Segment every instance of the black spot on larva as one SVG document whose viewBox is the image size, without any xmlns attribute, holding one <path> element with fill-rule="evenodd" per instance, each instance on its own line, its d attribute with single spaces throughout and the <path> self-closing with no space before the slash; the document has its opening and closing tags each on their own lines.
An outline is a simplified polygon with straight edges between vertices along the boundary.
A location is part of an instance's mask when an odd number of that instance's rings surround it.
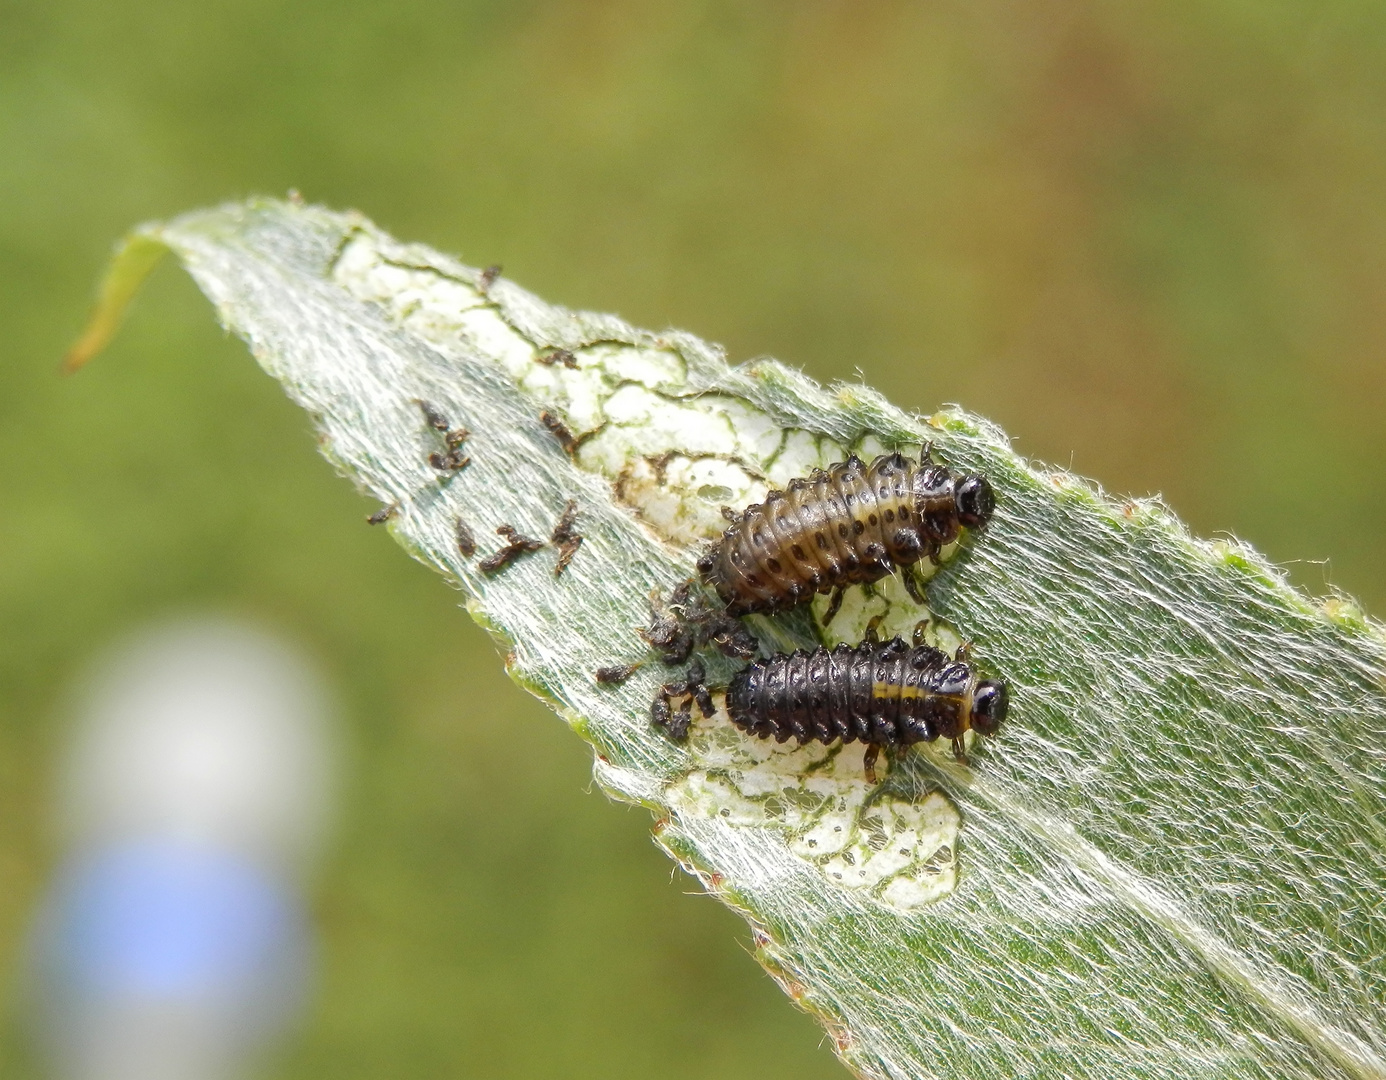
<svg viewBox="0 0 1386 1080">
<path fill-rule="evenodd" d="M 699 578 L 716 590 L 728 614 L 771 613 L 789 608 L 811 594 L 879 580 L 897 567 L 907 567 L 925 558 L 936 559 L 941 549 L 958 538 L 962 526 L 975 529 L 986 525 L 994 505 L 994 493 L 984 476 L 957 474 L 931 461 L 926 450 L 918 464 L 898 454 L 878 456 L 869 466 L 854 457 L 769 494 L 765 502 L 747 507 L 699 562 Z M 777 523 L 773 534 L 764 526 L 768 517 Z"/>
</svg>

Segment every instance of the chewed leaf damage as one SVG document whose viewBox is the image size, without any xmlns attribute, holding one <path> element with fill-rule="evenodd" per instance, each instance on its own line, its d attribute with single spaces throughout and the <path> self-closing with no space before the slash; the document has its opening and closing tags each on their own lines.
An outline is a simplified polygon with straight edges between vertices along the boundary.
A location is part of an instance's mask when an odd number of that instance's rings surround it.
<svg viewBox="0 0 1386 1080">
<path fill-rule="evenodd" d="M 879 786 L 864 779 L 863 745 L 811 743 L 801 746 L 749 739 L 732 727 L 723 710 L 712 721 L 697 725 L 689 738 L 693 768 L 663 791 L 670 808 L 691 819 L 717 817 L 736 827 L 775 827 L 786 832 L 791 852 L 814 867 L 833 885 L 847 889 L 904 912 L 938 900 L 954 889 L 957 877 L 957 845 L 962 816 L 952 802 L 936 790 L 917 802 L 882 794 Z M 889 770 L 884 761 L 877 768 L 878 780 Z"/>
<path fill-rule="evenodd" d="M 687 366 L 676 347 L 650 334 L 643 344 L 598 341 L 563 349 L 563 362 L 554 362 L 555 349 L 531 341 L 507 323 L 463 267 L 451 272 L 431 265 L 418 250 L 361 229 L 346 242 L 332 268 L 332 279 L 359 299 L 380 305 L 393 319 L 422 338 L 446 345 L 461 337 L 498 360 L 522 389 L 533 396 L 572 438 L 576 463 L 609 479 L 618 498 L 664 539 L 684 546 L 717 537 L 725 526 L 721 507 L 737 508 L 763 499 L 772 488 L 844 460 L 851 451 L 870 457 L 887 449 L 875 438 L 851 447 L 816 433 L 779 427 L 772 418 L 738 397 L 690 387 Z"/>
<path fill-rule="evenodd" d="M 332 269 L 332 278 L 359 299 L 382 305 L 392 318 L 423 338 L 446 345 L 460 336 L 499 360 L 518 385 L 545 405 L 542 419 L 579 466 L 608 478 L 616 498 L 665 540 L 687 547 L 720 536 L 726 525 L 725 511 L 763 500 L 771 489 L 843 460 L 853 451 L 871 457 L 887 449 L 874 438 L 852 447 L 807 431 L 782 428 L 763 412 L 731 395 L 690 390 L 687 367 L 676 348 L 653 339 L 641 346 L 605 341 L 556 349 L 529 340 L 501 319 L 490 297 L 460 269 L 454 273 L 428 264 L 418 251 L 362 230 L 346 242 Z M 777 819 L 792 836 L 795 853 L 819 868 L 834 884 L 863 891 L 894 908 L 911 909 L 948 893 L 956 880 L 955 843 L 961 817 L 938 792 L 915 805 L 893 797 L 867 803 L 876 786 L 864 780 L 861 747 L 805 747 L 789 753 L 751 741 L 728 726 L 719 733 L 721 767 L 698 765 L 667 792 L 671 806 L 688 815 L 749 815 L 761 823 Z M 898 604 L 901 621 L 918 619 L 921 609 L 888 581 L 847 603 L 841 625 L 848 632 L 866 623 L 865 607 L 878 614 Z M 705 730 L 694 740 L 693 759 L 700 763 L 713 738 Z"/>
</svg>

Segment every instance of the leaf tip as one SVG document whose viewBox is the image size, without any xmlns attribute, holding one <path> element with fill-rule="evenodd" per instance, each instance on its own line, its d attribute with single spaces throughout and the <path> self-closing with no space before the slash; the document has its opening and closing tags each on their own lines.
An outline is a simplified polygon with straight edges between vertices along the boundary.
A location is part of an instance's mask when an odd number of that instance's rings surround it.
<svg viewBox="0 0 1386 1080">
<path fill-rule="evenodd" d="M 105 349 L 118 331 L 131 300 L 168 249 L 164 242 L 156 236 L 155 227 L 146 226 L 134 232 L 119 244 L 102 281 L 95 306 L 83 332 L 64 357 L 59 371 L 65 375 L 74 374 Z"/>
</svg>

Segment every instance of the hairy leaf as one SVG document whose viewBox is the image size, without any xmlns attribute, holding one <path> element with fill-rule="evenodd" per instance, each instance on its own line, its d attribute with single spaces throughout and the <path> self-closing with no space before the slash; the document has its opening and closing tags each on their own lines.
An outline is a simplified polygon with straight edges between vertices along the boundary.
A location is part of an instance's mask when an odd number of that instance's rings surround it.
<svg viewBox="0 0 1386 1080">
<path fill-rule="evenodd" d="M 1237 543 L 1196 541 L 1158 501 L 1113 501 L 1084 481 L 1022 461 L 993 426 L 956 410 L 912 418 L 860 386 L 821 387 L 772 361 L 731 368 L 718 349 L 684 333 L 644 333 L 611 316 L 570 312 L 422 246 L 397 243 L 358 215 L 257 200 L 140 228 L 122 250 L 74 366 L 99 350 L 159 249 L 173 250 L 265 369 L 316 419 L 325 455 L 393 512 L 387 526 L 406 549 L 461 587 L 469 612 L 505 642 L 511 676 L 550 703 L 596 751 L 596 776 L 608 793 L 652 808 L 659 844 L 754 926 L 758 957 L 798 1004 L 823 1019 L 844 1062 L 865 1077 L 1386 1077 L 1386 823 L 1386 637 L 1346 599 L 1318 603 L 1295 592 L 1265 560 Z M 743 736 L 720 714 L 676 746 L 649 723 L 649 701 L 669 672 L 653 661 L 622 687 L 598 685 L 597 667 L 649 658 L 640 636 L 651 597 L 689 577 L 699 545 L 722 528 L 719 512 L 851 453 L 916 447 L 926 438 L 948 464 L 988 475 L 1000 502 L 989 529 L 967 540 L 930 582 L 931 613 L 916 608 L 896 581 L 853 593 L 827 636 L 809 611 L 748 621 L 768 649 L 857 639 L 872 614 L 899 633 L 928 616 L 934 641 L 971 640 L 978 666 L 1011 685 L 1011 720 L 964 764 L 935 749 L 915 749 L 864 778 L 861 747 L 777 746 Z M 571 499 L 582 544 L 561 576 L 552 542 L 489 574 L 484 560 L 506 545 L 501 526 L 547 541 Z M 714 683 L 734 669 L 721 657 L 709 661 Z M 440 427 L 471 431 L 459 448 Z"/>
</svg>

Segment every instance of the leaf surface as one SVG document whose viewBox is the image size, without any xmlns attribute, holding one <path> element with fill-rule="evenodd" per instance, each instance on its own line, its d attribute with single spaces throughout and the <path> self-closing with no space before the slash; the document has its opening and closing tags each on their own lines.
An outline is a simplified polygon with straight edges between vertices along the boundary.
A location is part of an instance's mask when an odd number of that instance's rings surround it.
<svg viewBox="0 0 1386 1080">
<path fill-rule="evenodd" d="M 143 227 L 122 248 L 74 367 L 99 349 L 160 250 L 172 249 L 262 365 L 316 420 L 323 452 L 362 489 L 395 509 L 387 526 L 404 547 L 462 589 L 468 611 L 506 643 L 511 676 L 550 703 L 596 751 L 596 776 L 607 792 L 655 811 L 659 844 L 754 926 L 757 956 L 797 1003 L 822 1019 L 849 1067 L 871 1077 L 1386 1077 L 1386 823 L 1386 637 L 1346 599 L 1309 600 L 1261 557 L 1237 543 L 1196 541 L 1158 501 L 1113 501 L 1084 481 L 1022 461 L 995 427 L 954 409 L 920 420 L 858 386 L 823 388 L 776 362 L 730 367 L 719 350 L 687 334 L 642 332 L 611 316 L 570 312 L 422 246 L 398 243 L 358 215 L 254 200 Z M 768 649 L 858 639 L 871 615 L 905 635 L 924 616 L 940 644 L 971 640 L 977 665 L 1012 688 L 1008 725 L 960 765 L 945 752 L 915 749 L 864 779 L 860 747 L 778 746 L 743 737 L 720 714 L 678 747 L 649 724 L 648 704 L 667 670 L 652 662 L 620 688 L 595 683 L 598 666 L 641 659 L 649 599 L 690 576 L 700 542 L 721 530 L 720 505 L 739 506 L 848 453 L 915 448 L 927 438 L 948 465 L 988 475 L 1000 502 L 990 527 L 955 551 L 928 586 L 932 613 L 915 607 L 897 581 L 853 593 L 826 635 L 808 611 L 748 621 Z M 500 526 L 545 540 L 572 499 L 583 544 L 562 576 L 549 545 L 490 575 L 481 562 L 503 545 Z M 448 450 L 418 402 L 469 432 L 466 468 L 440 471 L 427 458 Z M 472 558 L 458 548 L 459 519 L 478 544 Z M 735 669 L 720 657 L 708 661 L 714 684 Z M 568 452 L 552 430 L 556 418 L 578 444 Z"/>
</svg>

